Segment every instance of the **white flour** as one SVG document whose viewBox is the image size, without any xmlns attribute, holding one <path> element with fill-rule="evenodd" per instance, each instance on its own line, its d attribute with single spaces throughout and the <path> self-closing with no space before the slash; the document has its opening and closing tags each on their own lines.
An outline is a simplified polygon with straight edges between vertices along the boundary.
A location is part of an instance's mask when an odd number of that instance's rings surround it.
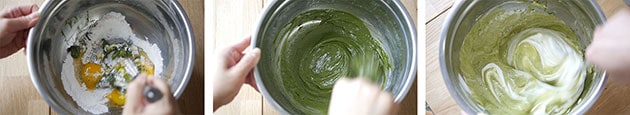
<svg viewBox="0 0 630 115">
<path fill-rule="evenodd" d="M 125 20 L 125 16 L 116 12 L 111 12 L 98 19 L 98 24 L 91 30 L 92 34 L 88 36 L 93 40 L 86 44 L 86 48 L 99 43 L 101 39 L 124 39 L 131 40 L 133 44 L 143 49 L 154 65 L 155 69 L 155 76 L 162 76 L 163 66 L 161 52 L 158 46 L 145 41 L 148 38 L 141 39 L 136 36 L 131 29 L 129 24 Z M 105 96 L 110 93 L 113 89 L 96 89 L 92 91 L 87 90 L 85 84 L 77 82 L 77 77 L 74 70 L 73 59 L 69 52 L 63 63 L 62 76 L 62 82 L 67 93 L 74 99 L 78 106 L 85 110 L 94 114 L 101 114 L 109 111 L 108 107 L 106 104 L 109 100 Z M 64 31 L 70 35 L 70 39 L 66 39 L 68 43 L 66 44 L 73 44 L 81 33 L 77 32 L 76 28 L 84 28 L 80 25 L 74 25 Z M 85 23 L 84 19 L 88 17 L 79 17 L 80 20 L 76 23 Z M 82 63 L 85 64 L 90 59 L 82 58 Z M 86 53 L 91 52 L 92 48 L 87 48 Z M 84 55 L 90 55 L 89 53 Z"/>
<path fill-rule="evenodd" d="M 75 75 L 73 62 L 73 58 L 69 55 L 67 55 L 65 60 L 63 64 L 62 75 L 62 82 L 67 93 L 74 99 L 78 106 L 87 111 L 95 114 L 99 114 L 107 112 L 109 108 L 105 105 L 108 101 L 108 98 L 103 98 L 104 96 L 111 92 L 111 89 L 96 89 L 92 91 L 88 91 L 84 84 L 79 84 L 76 79 L 74 75 Z"/>
</svg>

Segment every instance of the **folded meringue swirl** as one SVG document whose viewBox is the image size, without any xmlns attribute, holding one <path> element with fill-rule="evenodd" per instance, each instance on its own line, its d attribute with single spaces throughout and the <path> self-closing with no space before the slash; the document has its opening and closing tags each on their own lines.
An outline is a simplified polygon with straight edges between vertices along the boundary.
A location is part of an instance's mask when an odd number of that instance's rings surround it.
<svg viewBox="0 0 630 115">
<path fill-rule="evenodd" d="M 578 100 L 583 90 L 586 77 L 593 75 L 587 71 L 590 66 L 585 63 L 583 51 L 578 45 L 578 39 L 574 32 L 563 21 L 548 13 L 543 12 L 545 7 L 540 5 L 533 5 L 529 3 L 507 3 L 502 6 L 517 6 L 513 8 L 497 6 L 480 17 L 466 37 L 460 52 L 460 69 L 467 88 L 473 100 L 490 114 L 566 114 Z"/>
</svg>

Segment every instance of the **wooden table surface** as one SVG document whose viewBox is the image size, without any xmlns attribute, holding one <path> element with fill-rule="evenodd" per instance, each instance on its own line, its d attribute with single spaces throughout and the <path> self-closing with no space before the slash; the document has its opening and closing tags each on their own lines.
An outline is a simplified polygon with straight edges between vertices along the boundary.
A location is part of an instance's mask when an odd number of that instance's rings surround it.
<svg viewBox="0 0 630 115">
<path fill-rule="evenodd" d="M 210 6 L 212 12 L 209 20 L 214 20 L 214 22 L 210 22 L 210 40 L 207 48 L 212 51 L 215 49 L 225 47 L 229 44 L 233 43 L 242 39 L 253 32 L 260 15 L 262 15 L 263 8 L 272 0 L 211 0 Z M 280 114 L 263 99 L 262 95 L 257 92 L 248 85 L 244 85 L 239 92 L 233 101 L 214 112 L 214 114 L 220 115 L 229 114 L 227 115 L 236 114 Z M 415 115 L 417 112 L 417 83 L 414 83 L 409 93 L 405 98 L 401 105 L 401 109 L 399 114 L 411 114 Z M 401 0 L 414 19 L 414 21 L 417 20 L 417 0 Z"/>
<path fill-rule="evenodd" d="M 37 115 L 50 114 L 57 114 L 47 104 L 39 94 L 31 81 L 25 54 L 21 52 L 0 60 L 0 113 L 10 115 L 20 115 L 33 114 Z M 196 51 L 195 58 L 195 63 L 192 75 L 189 83 L 181 97 L 178 100 L 178 105 L 183 113 L 190 114 L 203 114 L 203 88 L 204 74 L 203 70 L 204 44 L 204 17 L 203 0 L 179 0 L 189 17 L 195 36 L 195 47 Z M 37 4 L 41 6 L 44 0 L 0 0 L 0 9 L 10 8 L 16 6 L 22 5 Z"/>
<path fill-rule="evenodd" d="M 426 9 L 427 7 L 426 15 L 426 19 L 425 23 L 427 28 L 426 46 L 427 57 L 426 63 L 427 71 L 426 76 L 427 86 L 426 99 L 428 104 L 435 114 L 441 115 L 445 114 L 447 115 L 460 114 L 461 110 L 450 95 L 442 78 L 439 61 L 439 42 L 441 35 L 441 30 L 446 16 L 451 10 L 455 0 L 427 0 Z M 606 114 L 617 113 L 615 114 L 623 113 L 627 114 L 630 113 L 630 98 L 626 98 L 630 96 L 630 88 L 627 84 L 613 83 L 609 81 L 615 81 L 614 75 L 609 74 L 607 83 L 603 92 L 596 103 L 592 107 L 587 114 Z M 601 7 L 607 17 L 609 17 L 621 8 L 627 7 L 622 0 L 597 0 L 597 2 Z"/>
</svg>

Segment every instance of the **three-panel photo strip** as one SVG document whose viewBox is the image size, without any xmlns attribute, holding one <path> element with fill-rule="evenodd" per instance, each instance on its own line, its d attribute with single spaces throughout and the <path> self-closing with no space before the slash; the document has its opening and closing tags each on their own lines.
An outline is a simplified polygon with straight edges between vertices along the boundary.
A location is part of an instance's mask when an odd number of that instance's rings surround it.
<svg viewBox="0 0 630 115">
<path fill-rule="evenodd" d="M 507 115 L 603 115 L 630 114 L 630 44 L 630 4 L 630 0 L 0 0 L 0 93 L 0 114 L 15 115 L 120 115 L 287 115 Z"/>
</svg>

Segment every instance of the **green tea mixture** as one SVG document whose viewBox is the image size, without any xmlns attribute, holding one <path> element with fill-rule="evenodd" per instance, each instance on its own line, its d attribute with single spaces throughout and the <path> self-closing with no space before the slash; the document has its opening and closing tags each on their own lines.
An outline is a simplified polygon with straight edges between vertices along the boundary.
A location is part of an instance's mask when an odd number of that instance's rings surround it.
<svg viewBox="0 0 630 115">
<path fill-rule="evenodd" d="M 356 16 L 343 11 L 328 9 L 319 9 L 307 11 L 296 16 L 287 24 L 281 30 L 274 42 L 274 47 L 278 52 L 277 59 L 273 59 L 274 63 L 279 65 L 283 85 L 294 105 L 300 105 L 299 109 L 307 113 L 314 114 L 322 114 L 327 113 L 332 88 L 336 80 L 342 77 L 366 77 L 382 86 L 387 79 L 386 75 L 390 70 L 389 56 L 383 49 L 380 39 L 373 37 L 363 21 Z"/>
<path fill-rule="evenodd" d="M 466 36 L 460 52 L 460 67 L 463 78 L 470 91 L 473 100 L 488 112 L 494 114 L 566 114 L 577 101 L 582 92 L 585 78 L 591 75 L 585 62 L 582 48 L 578 48 L 578 39 L 575 33 L 563 21 L 549 13 L 545 12 L 546 6 L 536 3 L 514 2 L 508 2 L 494 8 L 484 15 L 478 18 L 477 22 Z"/>
</svg>

